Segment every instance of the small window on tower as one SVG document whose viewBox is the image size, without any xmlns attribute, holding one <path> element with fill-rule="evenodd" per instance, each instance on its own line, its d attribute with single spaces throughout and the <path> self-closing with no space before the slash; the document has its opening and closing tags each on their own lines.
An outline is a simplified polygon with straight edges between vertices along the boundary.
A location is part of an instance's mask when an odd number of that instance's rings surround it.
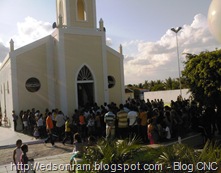
<svg viewBox="0 0 221 173">
<path fill-rule="evenodd" d="M 85 21 L 86 19 L 86 15 L 85 4 L 84 0 L 78 0 L 77 3 L 78 18 L 78 20 L 82 20 Z"/>
</svg>

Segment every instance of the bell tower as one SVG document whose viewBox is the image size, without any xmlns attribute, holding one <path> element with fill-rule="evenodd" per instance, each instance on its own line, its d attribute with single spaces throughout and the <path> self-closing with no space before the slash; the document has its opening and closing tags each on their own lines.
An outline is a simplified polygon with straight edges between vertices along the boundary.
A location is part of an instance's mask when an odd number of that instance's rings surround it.
<svg viewBox="0 0 221 173">
<path fill-rule="evenodd" d="M 95 0 L 56 0 L 57 14 L 57 23 L 58 27 L 76 27 L 81 28 L 96 29 L 96 5 Z"/>
</svg>

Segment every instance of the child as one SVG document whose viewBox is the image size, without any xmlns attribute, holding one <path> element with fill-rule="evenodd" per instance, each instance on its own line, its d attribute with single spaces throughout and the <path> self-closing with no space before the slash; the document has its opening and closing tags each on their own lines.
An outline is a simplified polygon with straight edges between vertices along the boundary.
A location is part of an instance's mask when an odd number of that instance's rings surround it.
<svg viewBox="0 0 221 173">
<path fill-rule="evenodd" d="M 20 161 L 22 164 L 22 168 L 21 169 L 23 173 L 28 173 L 28 169 L 33 170 L 29 165 L 28 167 L 28 162 L 30 161 L 31 162 L 35 161 L 33 159 L 29 159 L 27 156 L 28 149 L 28 145 L 24 144 L 23 146 L 22 144 L 21 150 L 22 148 L 22 152 L 23 152 L 21 156 Z M 31 164 L 32 166 L 34 165 L 32 164 Z"/>
<path fill-rule="evenodd" d="M 16 142 L 16 147 L 13 152 L 13 159 L 15 166 L 16 164 L 16 169 L 17 173 L 21 172 L 19 171 L 20 169 L 17 164 L 20 162 L 20 158 L 22 154 L 21 146 L 22 144 L 22 140 L 20 139 L 19 138 Z"/>
<path fill-rule="evenodd" d="M 38 127 L 35 125 L 34 130 L 33 136 L 37 139 L 40 137 L 38 136 L 40 136 Z"/>
<path fill-rule="evenodd" d="M 70 165 L 72 165 L 75 158 L 80 158 L 82 157 L 83 149 L 83 145 L 80 135 L 77 133 L 75 133 L 74 136 L 74 145 L 73 154 L 70 159 Z"/>
</svg>

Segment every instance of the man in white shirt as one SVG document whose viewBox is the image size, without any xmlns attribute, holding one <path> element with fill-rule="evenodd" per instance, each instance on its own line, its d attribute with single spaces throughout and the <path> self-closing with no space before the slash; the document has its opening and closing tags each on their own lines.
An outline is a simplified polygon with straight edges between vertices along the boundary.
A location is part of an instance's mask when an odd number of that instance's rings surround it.
<svg viewBox="0 0 221 173">
<path fill-rule="evenodd" d="M 59 141 L 63 140 L 62 137 L 62 135 L 65 131 L 65 123 L 66 119 L 63 113 L 61 112 L 63 111 L 59 111 L 55 119 L 56 123 L 56 131 L 59 138 Z"/>
<path fill-rule="evenodd" d="M 131 110 L 128 112 L 129 126 L 129 133 L 132 134 L 138 135 L 138 127 L 137 120 L 138 114 L 138 110 L 134 105 L 132 108 L 131 106 Z"/>
<path fill-rule="evenodd" d="M 39 136 L 42 137 L 45 135 L 44 132 L 44 127 L 43 124 L 44 126 L 43 119 L 42 117 L 44 116 L 41 114 L 40 114 L 37 119 L 37 125 L 39 132 Z"/>
</svg>

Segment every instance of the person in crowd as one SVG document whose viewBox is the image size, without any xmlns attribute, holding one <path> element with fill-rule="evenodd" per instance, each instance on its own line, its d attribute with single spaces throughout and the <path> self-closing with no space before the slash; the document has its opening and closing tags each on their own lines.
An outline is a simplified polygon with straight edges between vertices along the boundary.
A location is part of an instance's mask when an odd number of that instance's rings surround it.
<svg viewBox="0 0 221 173">
<path fill-rule="evenodd" d="M 34 127 L 36 124 L 35 113 L 32 112 L 36 109 L 33 108 L 31 113 L 29 110 L 28 113 L 28 132 L 31 136 L 32 135 L 34 131 Z"/>
<path fill-rule="evenodd" d="M 162 126 L 164 133 L 163 140 L 162 141 L 166 140 L 167 141 L 171 139 L 171 131 L 168 125 L 164 122 L 163 121 Z"/>
<path fill-rule="evenodd" d="M 180 125 L 179 121 L 180 123 L 179 114 L 178 116 L 176 109 L 175 111 L 175 106 L 174 104 L 176 103 L 172 103 L 171 109 L 170 113 L 172 121 L 172 137 L 173 137 L 177 138 L 180 134 L 179 128 L 180 130 L 179 123 Z"/>
<path fill-rule="evenodd" d="M 14 126 L 14 131 L 17 131 L 17 127 L 18 115 L 16 115 L 14 110 L 12 111 L 12 115 Z"/>
<path fill-rule="evenodd" d="M 138 109 L 134 106 L 133 105 L 130 109 L 129 113 L 128 111 L 129 126 L 129 134 L 136 135 L 138 136 L 138 124 L 137 120 L 138 116 Z"/>
<path fill-rule="evenodd" d="M 147 127 L 147 133 L 149 141 L 149 144 L 152 144 L 150 145 L 155 144 L 154 138 L 153 135 L 154 128 L 155 128 L 153 124 L 153 119 L 149 119 L 149 123 Z"/>
<path fill-rule="evenodd" d="M 52 112 L 52 116 L 51 116 L 53 123 L 54 127 L 56 127 L 56 119 L 55 121 L 57 114 L 58 116 L 58 109 L 56 108 L 57 109 L 53 109 Z"/>
<path fill-rule="evenodd" d="M 105 111 L 109 111 L 109 108 L 106 102 L 104 102 L 104 108 L 107 110 Z"/>
<path fill-rule="evenodd" d="M 30 164 L 28 163 L 29 161 L 32 162 L 35 160 L 33 159 L 28 158 L 27 154 L 28 150 L 28 145 L 24 144 L 23 144 L 21 148 L 22 152 L 23 152 L 20 159 L 21 165 L 22 169 L 21 167 L 22 173 L 28 173 L 30 169 L 31 170 L 32 170 L 34 169 L 29 166 L 33 166 L 33 164 Z"/>
<path fill-rule="evenodd" d="M 83 140 L 85 140 L 86 136 L 86 119 L 82 111 L 81 110 L 79 117 L 79 133 Z"/>
<path fill-rule="evenodd" d="M 81 158 L 83 154 L 83 146 L 85 145 L 83 145 L 81 137 L 79 133 L 75 133 L 74 136 L 74 146 L 73 153 L 70 159 L 70 163 L 71 167 L 75 158 Z"/>
<path fill-rule="evenodd" d="M 144 109 L 144 108 L 141 107 L 139 111 L 139 117 L 141 122 L 140 123 L 140 134 L 142 139 L 144 143 L 147 143 L 148 142 L 147 137 L 147 113 Z"/>
<path fill-rule="evenodd" d="M 90 115 L 87 123 L 88 132 L 88 136 L 94 136 L 95 132 L 95 122 L 94 115 Z"/>
<path fill-rule="evenodd" d="M 155 144 L 159 143 L 160 139 L 159 130 L 158 126 L 156 122 L 156 118 L 154 117 L 150 119 L 149 118 L 149 123 L 147 127 L 148 129 L 147 134 L 148 132 L 148 137 L 150 144 Z M 162 132 L 161 134 L 163 134 Z"/>
<path fill-rule="evenodd" d="M 97 137 L 101 137 L 102 135 L 101 119 L 101 112 L 100 111 L 96 111 L 95 120 L 95 134 L 96 132 L 95 136 Z"/>
<path fill-rule="evenodd" d="M 37 140 L 40 136 L 39 130 L 36 124 L 34 128 L 33 136 L 34 136 Z"/>
<path fill-rule="evenodd" d="M 89 108 L 85 108 L 84 112 L 84 116 L 86 120 L 86 124 L 91 114 Z"/>
<path fill-rule="evenodd" d="M 48 134 L 48 136 L 45 141 L 46 144 L 50 139 L 50 141 L 53 147 L 56 146 L 54 144 L 53 133 L 52 132 L 54 127 L 53 122 L 51 117 L 52 115 L 51 111 L 50 113 L 49 111 L 46 119 L 46 130 Z"/>
<path fill-rule="evenodd" d="M 123 138 L 124 140 L 124 138 L 128 137 L 128 114 L 124 109 L 123 103 L 122 105 L 121 103 L 119 107 L 120 109 L 121 110 L 117 112 L 117 137 L 119 138 Z"/>
<path fill-rule="evenodd" d="M 37 127 L 39 131 L 39 135 L 41 139 L 44 135 L 44 125 L 43 116 L 44 115 L 40 114 L 36 117 L 37 120 L 36 121 Z"/>
<path fill-rule="evenodd" d="M 65 131 L 65 124 L 66 118 L 62 112 L 63 111 L 59 111 L 55 119 L 56 123 L 56 129 L 55 129 L 58 136 L 59 141 L 62 141 L 62 137 Z"/>
<path fill-rule="evenodd" d="M 71 129 L 71 127 L 69 126 L 71 126 L 69 117 L 67 117 L 65 124 L 65 138 L 64 138 L 62 143 L 65 145 L 65 143 L 68 139 L 69 138 L 71 142 L 72 145 L 73 143 L 73 135 Z"/>
<path fill-rule="evenodd" d="M 163 109 L 165 109 L 164 112 L 164 120 L 163 120 L 167 127 L 168 126 L 171 132 L 172 128 L 173 130 L 172 125 L 172 121 L 173 123 L 170 112 L 170 107 L 167 106 Z"/>
<path fill-rule="evenodd" d="M 19 173 L 21 168 L 20 168 L 18 164 L 20 163 L 20 158 L 22 154 L 21 145 L 22 147 L 22 140 L 20 139 L 19 138 L 16 142 L 16 147 L 13 151 L 13 159 L 14 163 L 16 166 L 16 172 Z"/>
<path fill-rule="evenodd" d="M 113 139 L 115 136 L 115 126 L 116 116 L 113 112 L 112 109 L 113 111 L 113 107 L 111 106 L 110 105 L 108 109 L 110 110 L 104 115 L 104 121 L 106 124 L 106 137 L 107 141 L 109 139 Z"/>
<path fill-rule="evenodd" d="M 76 109 L 75 108 L 74 113 L 72 117 L 72 124 L 75 125 L 79 124 L 79 111 L 80 110 Z"/>
<path fill-rule="evenodd" d="M 22 120 L 24 128 L 25 134 L 27 132 L 28 128 L 28 115 L 26 111 L 24 111 L 22 116 Z"/>
</svg>

